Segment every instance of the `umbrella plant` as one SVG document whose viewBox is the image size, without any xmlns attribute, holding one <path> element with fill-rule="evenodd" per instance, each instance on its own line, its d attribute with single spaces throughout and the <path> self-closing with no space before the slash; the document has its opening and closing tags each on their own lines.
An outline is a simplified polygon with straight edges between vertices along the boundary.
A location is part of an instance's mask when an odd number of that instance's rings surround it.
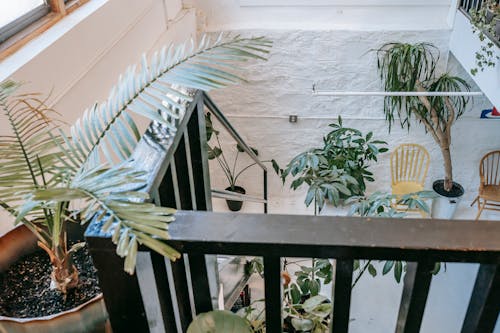
<svg viewBox="0 0 500 333">
<path fill-rule="evenodd" d="M 88 109 L 66 134 L 56 112 L 47 107 L 45 101 L 34 94 L 16 94 L 19 85 L 11 80 L 0 83 L 0 108 L 10 126 L 10 133 L 0 137 L 0 205 L 16 218 L 16 223 L 24 223 L 36 236 L 40 247 L 48 253 L 53 266 L 52 285 L 64 293 L 78 284 L 78 273 L 72 262 L 71 253 L 79 249 L 83 244 L 68 246 L 65 232 L 67 224 L 72 221 L 87 222 L 94 218 L 105 220 L 104 231 L 111 231 L 117 254 L 125 258 L 124 269 L 131 275 L 134 271 L 138 246 L 142 244 L 175 261 L 181 255 L 161 241 L 168 239 L 168 223 L 174 220 L 174 210 L 149 203 L 149 195 L 138 190 L 145 185 L 147 170 L 140 171 L 132 170 L 126 163 L 141 136 L 132 117 L 133 113 L 146 117 L 160 124 L 171 136 L 175 134 L 177 124 L 191 98 L 180 86 L 206 90 L 223 87 L 244 81 L 235 72 L 237 63 L 251 59 L 265 59 L 272 43 L 264 38 L 224 38 L 214 39 L 204 36 L 197 46 L 193 42 L 174 47 L 164 48 L 148 60 L 144 57 L 139 70 L 132 66 L 121 78 L 107 100 Z"/>
</svg>

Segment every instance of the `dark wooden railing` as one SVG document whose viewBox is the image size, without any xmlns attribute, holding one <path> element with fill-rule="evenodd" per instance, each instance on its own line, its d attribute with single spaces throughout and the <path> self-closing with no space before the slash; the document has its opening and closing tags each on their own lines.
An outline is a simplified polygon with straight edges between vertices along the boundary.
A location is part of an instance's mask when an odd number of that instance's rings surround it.
<svg viewBox="0 0 500 333">
<path fill-rule="evenodd" d="M 179 124 L 179 131 L 172 137 L 153 134 L 159 130 L 149 130 L 134 153 L 133 159 L 140 170 L 150 170 L 150 179 L 147 189 L 156 204 L 180 209 L 174 222 L 170 225 L 171 245 L 183 253 L 183 257 L 173 264 L 146 248 L 141 247 L 137 274 L 132 276 L 123 272 L 123 260 L 117 256 L 110 235 L 101 231 L 102 221 L 94 221 L 87 230 L 86 237 L 99 277 L 111 323 L 114 332 L 148 332 L 152 331 L 185 332 L 194 315 L 212 310 L 214 297 L 210 279 L 217 275 L 209 261 L 214 254 L 260 256 L 264 258 L 266 324 L 268 333 L 282 332 L 281 263 L 283 257 L 331 258 L 336 259 L 333 295 L 334 308 L 330 332 L 339 333 L 348 332 L 353 265 L 353 259 L 400 260 L 409 261 L 396 329 L 397 333 L 419 332 L 432 278 L 431 271 L 435 262 L 464 262 L 481 264 L 462 329 L 462 333 L 487 333 L 493 331 L 500 308 L 500 222 L 442 221 L 415 219 L 377 219 L 350 217 L 322 217 L 256 214 L 211 213 L 211 197 L 206 144 L 204 105 L 208 98 L 199 91 Z M 148 263 L 150 277 L 148 281 L 142 263 Z"/>
<path fill-rule="evenodd" d="M 471 10 L 478 10 L 485 6 L 487 2 L 486 0 L 461 0 L 459 5 L 459 9 L 463 11 L 464 13 L 469 14 Z M 500 0 L 495 0 L 496 3 L 499 3 Z"/>
</svg>

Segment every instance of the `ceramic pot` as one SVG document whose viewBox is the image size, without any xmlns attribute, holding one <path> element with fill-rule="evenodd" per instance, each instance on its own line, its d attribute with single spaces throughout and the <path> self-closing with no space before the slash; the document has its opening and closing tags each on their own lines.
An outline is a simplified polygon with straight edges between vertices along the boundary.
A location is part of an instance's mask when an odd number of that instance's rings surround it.
<svg viewBox="0 0 500 333">
<path fill-rule="evenodd" d="M 31 318 L 19 318 L 0 316 L 0 333 L 29 333 L 33 332 L 40 333 L 110 333 L 111 331 L 105 306 L 102 294 L 100 294 L 83 304 L 70 310 L 65 311 L 57 314 L 47 316 Z M 21 257 L 34 251 L 38 248 L 36 244 L 36 238 L 23 224 L 0 238 L 0 271 L 3 271 Z"/>
<path fill-rule="evenodd" d="M 438 194 L 437 198 L 433 199 L 432 208 L 432 218 L 441 219 L 452 219 L 454 215 L 460 201 L 464 193 L 464 189 L 459 183 L 453 182 L 452 188 L 449 192 L 444 189 L 444 180 L 436 180 L 433 184 L 434 191 Z"/>
<path fill-rule="evenodd" d="M 226 201 L 227 205 L 230 210 L 233 211 L 237 211 L 241 210 L 243 203 L 243 201 L 227 200 Z M 236 186 L 232 187 L 228 187 L 224 190 L 241 194 L 245 194 L 246 193 L 245 189 L 239 186 Z"/>
</svg>

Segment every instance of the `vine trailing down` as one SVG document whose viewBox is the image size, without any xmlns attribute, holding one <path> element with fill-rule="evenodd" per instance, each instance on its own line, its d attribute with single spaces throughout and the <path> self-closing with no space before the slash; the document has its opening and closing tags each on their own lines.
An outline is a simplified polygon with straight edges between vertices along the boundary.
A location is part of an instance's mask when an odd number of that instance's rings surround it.
<svg viewBox="0 0 500 333">
<path fill-rule="evenodd" d="M 161 125 L 170 137 L 175 135 L 178 122 L 192 98 L 180 86 L 207 91 L 246 81 L 237 75 L 238 63 L 254 59 L 265 59 L 273 43 L 262 37 L 250 38 L 220 36 L 214 40 L 205 35 L 197 46 L 194 42 L 162 49 L 148 60 L 144 56 L 140 68 L 130 67 L 120 79 L 107 100 L 88 109 L 72 127 L 69 134 L 63 131 L 57 119 L 57 113 L 46 107 L 45 103 L 34 94 L 14 95 L 19 85 L 11 80 L 0 83 L 0 108 L 10 124 L 11 134 L 0 137 L 0 205 L 16 218 L 16 223 L 23 223 L 37 236 L 39 246 L 49 254 L 53 267 L 52 278 L 54 287 L 64 292 L 78 284 L 78 274 L 70 255 L 84 244 L 77 244 L 68 249 L 66 242 L 66 223 L 77 220 L 84 223 L 96 218 L 104 221 L 103 232 L 111 232 L 118 256 L 125 257 L 124 268 L 130 275 L 134 273 L 138 246 L 142 244 L 175 261 L 181 255 L 162 241 L 169 238 L 168 223 L 174 220 L 175 209 L 156 206 L 149 202 L 148 194 L 140 191 L 147 181 L 147 170 L 132 170 L 127 162 L 131 157 L 140 135 L 131 113 L 146 117 Z"/>
<path fill-rule="evenodd" d="M 382 46 L 377 52 L 380 76 L 386 91 L 403 92 L 455 92 L 470 91 L 470 86 L 464 79 L 444 73 L 437 77 L 437 65 L 439 58 L 439 51 L 434 45 L 427 43 L 408 44 L 402 43 L 390 43 Z M 386 119 L 389 123 L 389 132 L 395 119 L 395 115 L 399 116 L 401 127 L 410 129 L 411 121 L 413 117 L 425 126 L 425 130 L 429 133 L 440 147 L 443 158 L 445 171 L 444 190 L 449 192 L 453 186 L 453 178 L 450 148 L 451 142 L 451 128 L 455 120 L 463 115 L 469 102 L 469 98 L 464 96 L 389 96 L 385 98 L 384 109 Z"/>
</svg>

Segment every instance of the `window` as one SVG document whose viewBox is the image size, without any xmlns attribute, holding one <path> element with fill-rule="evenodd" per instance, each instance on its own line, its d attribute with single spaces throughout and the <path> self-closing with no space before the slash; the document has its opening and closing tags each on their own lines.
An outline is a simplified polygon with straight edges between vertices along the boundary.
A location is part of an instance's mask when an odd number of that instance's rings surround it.
<svg viewBox="0 0 500 333">
<path fill-rule="evenodd" d="M 0 0 L 0 60 L 11 54 L 35 37 L 45 31 L 67 14 L 89 0 Z"/>
<path fill-rule="evenodd" d="M 19 0 L 15 1 L 6 1 L 0 2 L 0 43 L 2 43 L 6 40 L 27 27 L 28 26 L 46 15 L 50 12 L 50 6 L 43 0 Z"/>
</svg>

